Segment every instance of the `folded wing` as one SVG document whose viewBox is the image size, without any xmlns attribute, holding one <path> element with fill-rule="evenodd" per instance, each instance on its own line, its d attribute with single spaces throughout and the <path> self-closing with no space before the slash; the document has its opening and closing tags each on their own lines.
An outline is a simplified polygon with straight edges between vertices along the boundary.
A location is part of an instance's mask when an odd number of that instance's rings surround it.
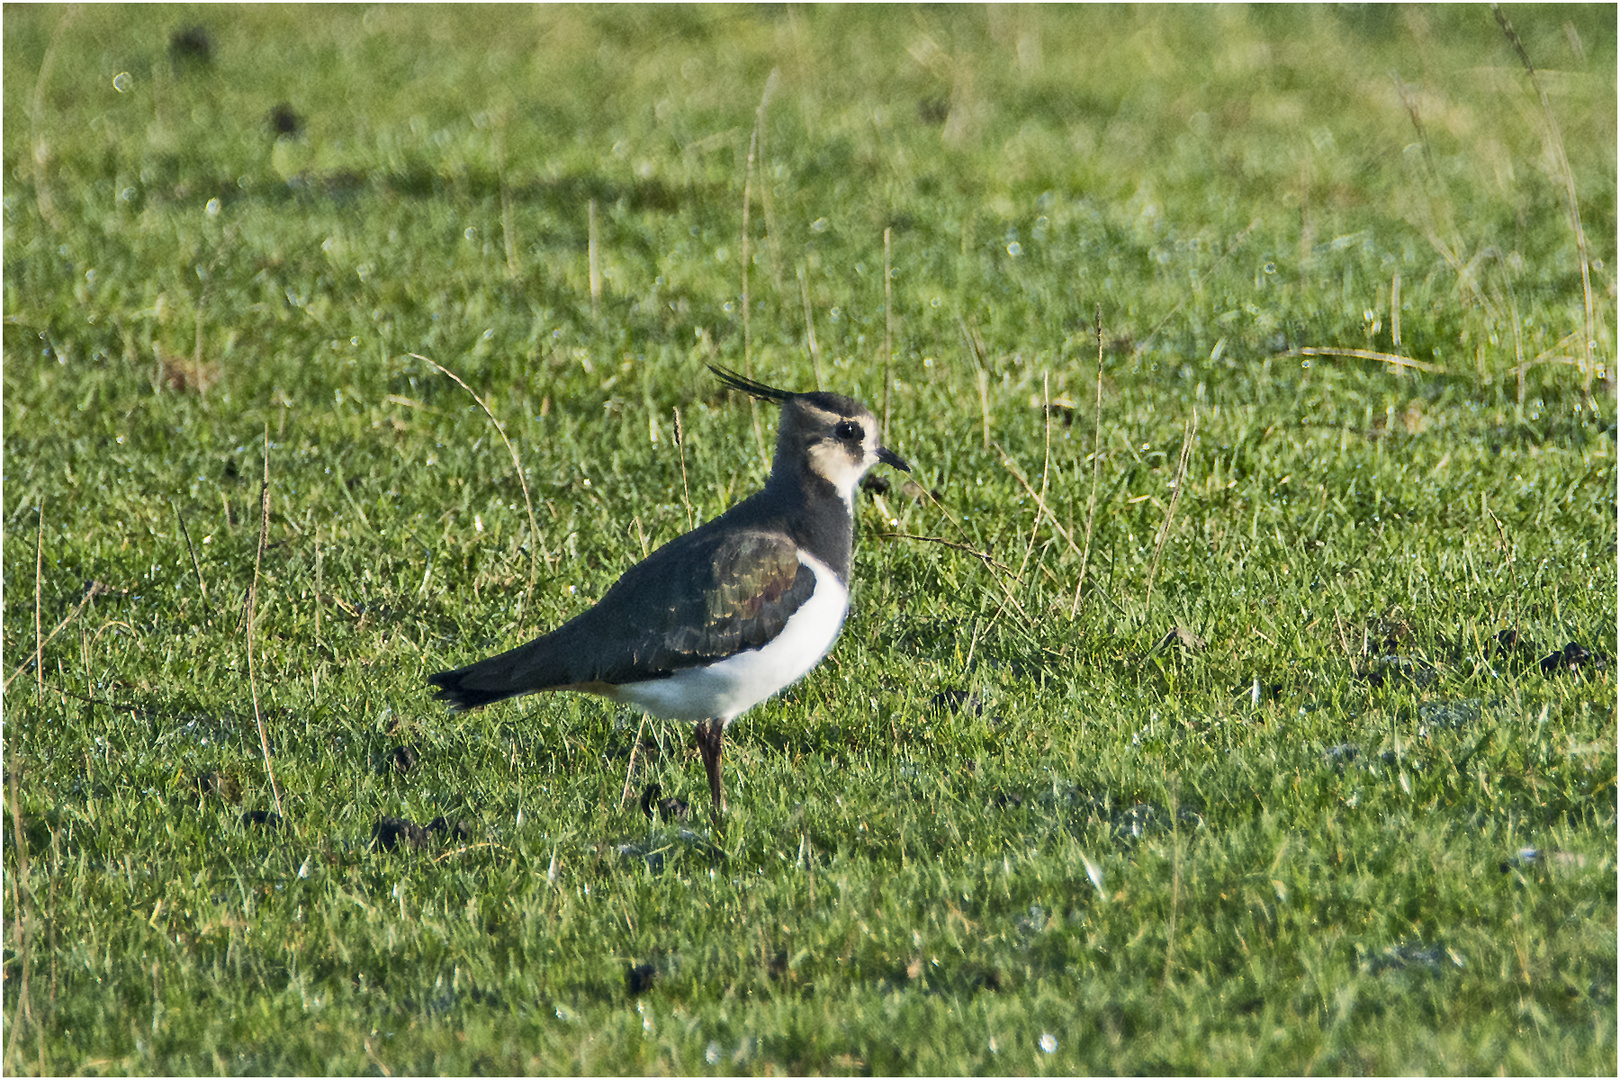
<svg viewBox="0 0 1620 1080">
<path fill-rule="evenodd" d="M 664 677 L 684 668 L 709 663 L 771 641 L 814 590 L 815 574 L 799 561 L 796 544 L 784 534 L 765 531 L 726 532 L 704 528 L 676 539 L 627 572 L 593 607 L 552 632 L 532 642 L 470 666 L 436 674 L 428 680 L 440 688 L 438 697 L 463 710 L 521 694 L 560 688 L 587 689 Z"/>
</svg>

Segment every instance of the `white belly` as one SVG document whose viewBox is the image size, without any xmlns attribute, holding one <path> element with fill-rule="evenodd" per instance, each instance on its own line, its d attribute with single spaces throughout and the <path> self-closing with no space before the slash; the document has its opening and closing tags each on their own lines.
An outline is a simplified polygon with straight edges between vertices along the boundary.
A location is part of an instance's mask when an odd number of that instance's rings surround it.
<svg viewBox="0 0 1620 1080">
<path fill-rule="evenodd" d="M 657 717 L 693 722 L 716 719 L 728 722 L 808 673 L 827 654 L 838 634 L 848 610 L 849 593 L 827 565 L 801 552 L 798 560 L 813 571 L 816 583 L 811 597 L 789 619 L 779 635 L 766 644 L 705 667 L 688 668 L 662 678 L 618 685 L 611 697 L 636 706 Z"/>
</svg>

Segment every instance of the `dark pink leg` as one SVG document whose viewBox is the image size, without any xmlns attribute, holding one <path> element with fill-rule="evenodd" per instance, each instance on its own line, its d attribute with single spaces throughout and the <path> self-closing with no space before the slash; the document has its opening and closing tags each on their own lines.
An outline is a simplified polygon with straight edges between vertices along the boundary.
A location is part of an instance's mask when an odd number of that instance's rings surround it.
<svg viewBox="0 0 1620 1080">
<path fill-rule="evenodd" d="M 723 721 L 716 719 L 698 723 L 694 729 L 694 739 L 705 767 L 711 791 L 713 817 L 717 822 L 725 813 L 725 798 L 721 771 L 724 725 Z"/>
</svg>

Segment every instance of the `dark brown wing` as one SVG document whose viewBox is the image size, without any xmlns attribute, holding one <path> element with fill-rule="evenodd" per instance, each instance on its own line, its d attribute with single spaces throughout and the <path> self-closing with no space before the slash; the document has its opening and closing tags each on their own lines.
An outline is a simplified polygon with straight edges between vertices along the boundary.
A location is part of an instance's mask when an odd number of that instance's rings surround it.
<svg viewBox="0 0 1620 1080">
<path fill-rule="evenodd" d="M 661 677 L 687 667 L 709 663 L 770 641 L 814 591 L 815 573 L 799 561 L 796 544 L 784 534 L 766 531 L 734 531 L 703 528 L 674 540 L 628 571 L 593 607 L 551 633 L 525 645 L 467 667 L 436 674 L 428 680 L 441 688 L 438 697 L 464 709 L 535 691 L 593 684 L 619 684 Z"/>
<path fill-rule="evenodd" d="M 597 605 L 551 636 L 559 639 L 571 630 L 591 653 L 579 659 L 575 670 L 589 672 L 586 680 L 617 684 L 665 675 L 685 667 L 714 662 L 739 651 L 764 645 L 779 633 L 789 617 L 809 598 L 814 586 L 814 572 L 799 562 L 796 545 L 785 535 L 764 531 L 723 534 L 689 545 L 676 541 L 635 567 L 616 583 Z"/>
</svg>

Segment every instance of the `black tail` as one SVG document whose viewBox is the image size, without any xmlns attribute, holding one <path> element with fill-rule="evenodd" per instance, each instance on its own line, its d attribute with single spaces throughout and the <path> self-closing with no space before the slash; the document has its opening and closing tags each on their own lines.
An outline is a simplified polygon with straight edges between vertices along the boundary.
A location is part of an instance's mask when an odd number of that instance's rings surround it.
<svg viewBox="0 0 1620 1080">
<path fill-rule="evenodd" d="M 506 699 L 515 695 L 515 691 L 499 691 L 469 684 L 468 677 L 479 665 L 475 664 L 457 669 L 442 671 L 428 677 L 428 682 L 439 688 L 435 699 L 448 703 L 456 712 L 465 711 Z"/>
<path fill-rule="evenodd" d="M 428 682 L 439 688 L 437 698 L 448 703 L 457 711 L 464 711 L 522 695 L 566 686 L 576 681 L 570 661 L 571 654 L 558 648 L 555 634 L 546 635 L 502 653 L 459 668 L 439 672 L 429 677 Z"/>
</svg>

